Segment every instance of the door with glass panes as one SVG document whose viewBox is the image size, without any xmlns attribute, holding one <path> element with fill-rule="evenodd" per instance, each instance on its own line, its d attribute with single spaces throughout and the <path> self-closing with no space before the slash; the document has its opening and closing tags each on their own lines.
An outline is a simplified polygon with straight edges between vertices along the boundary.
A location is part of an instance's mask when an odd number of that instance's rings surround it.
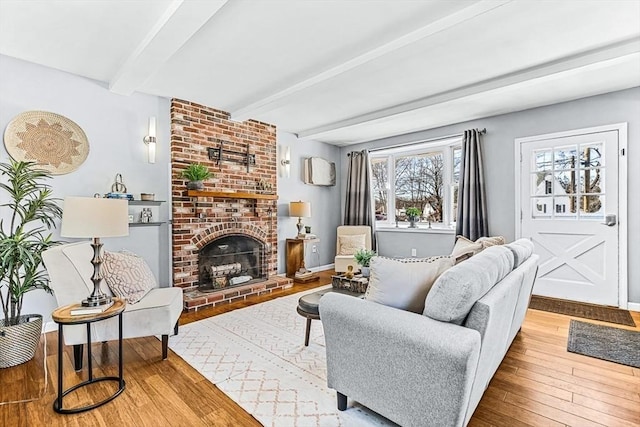
<svg viewBox="0 0 640 427">
<path fill-rule="evenodd" d="M 540 258 L 539 269 L 533 292 L 538 295 L 605 305 L 618 305 L 619 250 L 618 245 L 618 131 L 608 131 L 537 140 L 529 138 L 520 145 L 521 154 L 520 177 L 521 236 L 531 239 Z"/>
</svg>

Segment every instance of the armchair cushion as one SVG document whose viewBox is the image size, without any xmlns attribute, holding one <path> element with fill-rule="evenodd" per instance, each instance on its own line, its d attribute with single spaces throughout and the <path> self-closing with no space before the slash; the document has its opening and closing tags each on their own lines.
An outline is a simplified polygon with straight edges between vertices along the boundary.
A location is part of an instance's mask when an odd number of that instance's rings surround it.
<svg viewBox="0 0 640 427">
<path fill-rule="evenodd" d="M 424 310 L 425 299 L 436 279 L 446 270 L 454 265 L 454 257 L 443 257 L 394 259 L 378 256 L 371 259 L 369 284 L 364 299 L 404 310 L 420 313 Z"/>
<path fill-rule="evenodd" d="M 338 243 L 340 248 L 337 255 L 354 255 L 357 250 L 365 248 L 365 234 L 358 234 L 354 235 L 342 235 L 338 236 Z"/>
<path fill-rule="evenodd" d="M 129 304 L 134 304 L 141 300 L 150 290 L 157 287 L 156 279 L 144 259 L 131 252 L 111 252 L 105 251 L 104 256 L 104 260 L 102 266 L 103 276 L 114 295 L 125 298 Z"/>
</svg>

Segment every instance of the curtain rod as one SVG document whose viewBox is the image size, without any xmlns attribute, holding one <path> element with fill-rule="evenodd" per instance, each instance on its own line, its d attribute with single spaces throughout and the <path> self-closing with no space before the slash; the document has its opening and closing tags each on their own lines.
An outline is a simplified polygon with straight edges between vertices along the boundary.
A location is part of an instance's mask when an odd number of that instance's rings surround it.
<svg viewBox="0 0 640 427">
<path fill-rule="evenodd" d="M 458 134 L 447 135 L 419 141 L 415 142 L 406 143 L 383 147 L 371 149 L 370 148 L 369 152 L 373 152 L 378 151 L 415 145 L 442 140 L 458 137 L 464 136 L 464 133 L 456 133 Z M 480 134 L 486 134 L 486 128 L 478 129 Z"/>
</svg>

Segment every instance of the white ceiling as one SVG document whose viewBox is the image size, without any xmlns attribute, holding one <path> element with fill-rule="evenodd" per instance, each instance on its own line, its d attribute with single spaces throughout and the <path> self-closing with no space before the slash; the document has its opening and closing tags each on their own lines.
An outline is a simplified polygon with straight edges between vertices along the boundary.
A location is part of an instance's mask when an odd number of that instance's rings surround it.
<svg viewBox="0 0 640 427">
<path fill-rule="evenodd" d="M 73 0 L 0 0 L 0 53 L 105 82 L 113 92 L 127 95 L 135 91 L 193 101 L 230 112 L 234 120 L 251 118 L 273 124 L 300 137 L 344 145 L 640 86 L 640 0 L 492 1 L 406 0 Z"/>
</svg>

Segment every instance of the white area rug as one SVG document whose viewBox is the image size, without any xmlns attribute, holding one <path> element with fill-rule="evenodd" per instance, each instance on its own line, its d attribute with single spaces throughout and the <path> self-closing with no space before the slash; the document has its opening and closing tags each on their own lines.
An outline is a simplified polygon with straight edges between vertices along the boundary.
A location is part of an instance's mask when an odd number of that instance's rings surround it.
<svg viewBox="0 0 640 427">
<path fill-rule="evenodd" d="M 321 321 L 312 321 L 309 347 L 304 347 L 304 332 L 306 319 L 296 313 L 297 300 L 305 293 L 298 293 L 182 326 L 178 336 L 171 337 L 169 343 L 170 348 L 264 425 L 276 427 L 306 427 L 325 426 L 330 427 L 389 426 L 396 425 L 389 421 L 350 400 L 348 409 L 343 412 L 337 411 L 335 391 L 327 387 L 325 347 Z"/>
</svg>

